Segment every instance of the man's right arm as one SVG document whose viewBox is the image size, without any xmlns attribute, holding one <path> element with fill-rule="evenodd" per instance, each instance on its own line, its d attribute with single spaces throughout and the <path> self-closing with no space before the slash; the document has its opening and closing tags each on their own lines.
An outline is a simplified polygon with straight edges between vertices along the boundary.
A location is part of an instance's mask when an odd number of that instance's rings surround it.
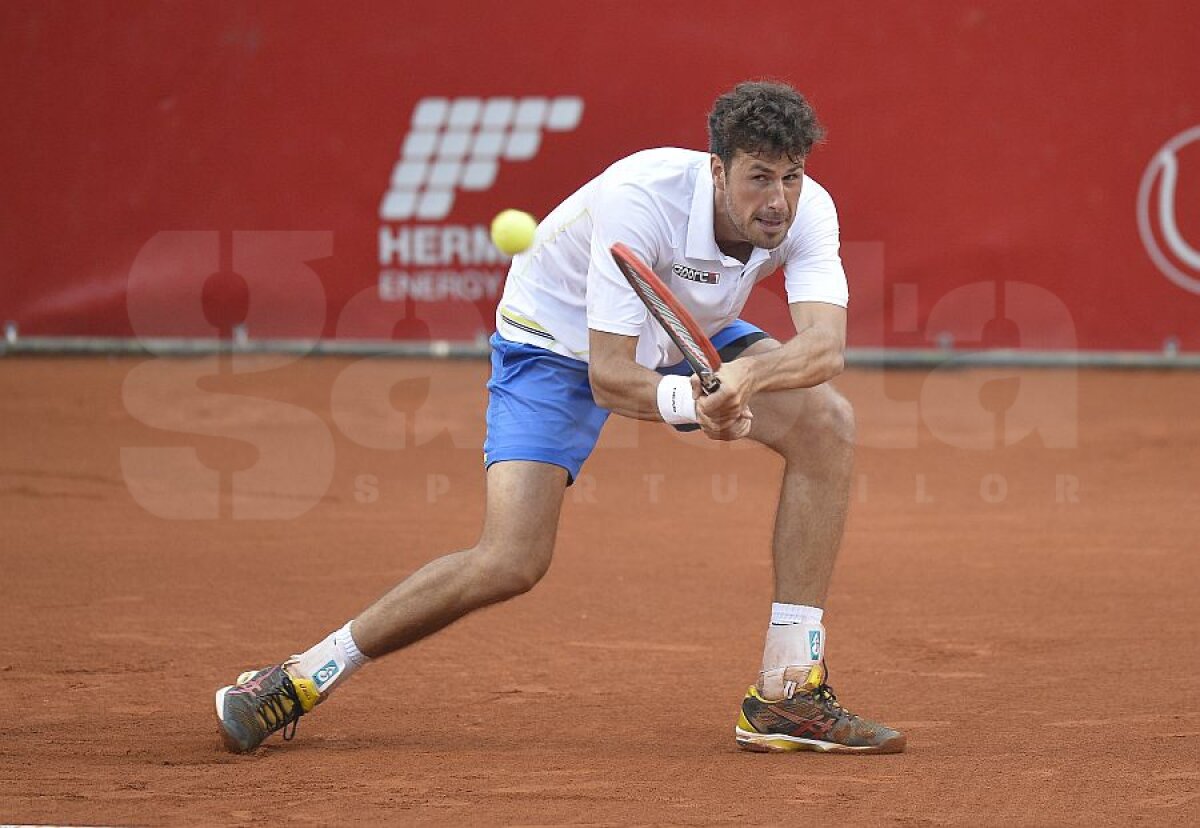
<svg viewBox="0 0 1200 828">
<path fill-rule="evenodd" d="M 659 386 L 664 380 L 663 376 L 638 364 L 635 358 L 638 338 L 593 330 L 589 331 L 590 346 L 589 357 L 589 378 L 594 399 L 598 405 L 620 415 L 637 419 L 662 422 L 664 418 L 659 408 Z M 749 409 L 715 419 L 711 418 L 697 408 L 698 423 L 708 437 L 719 440 L 736 440 L 749 434 L 751 415 Z M 699 386 L 694 376 L 682 393 L 689 393 L 694 400 L 699 394 Z"/>
<path fill-rule="evenodd" d="M 718 413 L 715 419 L 697 411 L 693 419 L 668 419 L 679 415 L 680 407 L 689 408 L 699 392 L 697 384 L 684 384 L 678 376 L 667 379 L 636 362 L 637 340 L 648 313 L 612 258 L 609 247 L 617 241 L 626 244 L 650 266 L 654 268 L 662 241 L 668 234 L 662 215 L 643 188 L 605 182 L 597 190 L 591 210 L 592 221 L 586 302 L 589 331 L 589 377 L 596 404 L 624 416 L 648 421 L 697 422 L 712 439 L 738 439 L 750 431 L 748 413 Z"/>
<path fill-rule="evenodd" d="M 609 333 L 590 329 L 589 334 L 589 378 L 594 399 L 598 405 L 622 416 L 651 421 L 662 421 L 657 402 L 657 388 L 662 377 L 656 372 L 638 364 L 635 359 L 638 337 Z"/>
</svg>

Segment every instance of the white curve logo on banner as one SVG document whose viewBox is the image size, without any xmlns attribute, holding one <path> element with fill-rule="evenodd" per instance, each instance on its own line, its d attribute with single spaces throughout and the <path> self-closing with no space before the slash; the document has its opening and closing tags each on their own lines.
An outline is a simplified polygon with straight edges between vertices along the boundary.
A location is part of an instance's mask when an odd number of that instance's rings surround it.
<svg viewBox="0 0 1200 828">
<path fill-rule="evenodd" d="M 1200 252 L 1183 237 L 1176 220 L 1176 205 L 1179 199 L 1176 193 L 1179 171 L 1178 152 L 1192 143 L 1200 142 L 1200 125 L 1184 131 L 1167 142 L 1154 156 L 1143 175 L 1139 189 L 1137 207 L 1138 228 L 1143 243 L 1150 257 L 1163 274 L 1180 287 L 1193 293 L 1200 294 Z M 1152 219 L 1154 186 L 1158 180 L 1157 215 Z M 1159 234 L 1168 251 L 1163 250 L 1152 226 L 1152 220 L 1156 223 Z"/>
<path fill-rule="evenodd" d="M 404 139 L 400 157 L 392 172 L 390 188 L 380 204 L 380 218 L 387 221 L 444 219 L 451 210 L 457 190 L 480 191 L 489 189 L 495 181 L 500 161 L 526 161 L 534 158 L 541 146 L 543 131 L 562 132 L 573 131 L 580 121 L 584 107 L 581 97 L 566 96 L 549 99 L 544 97 L 446 98 L 433 97 L 420 100 L 413 111 L 411 130 Z"/>
</svg>

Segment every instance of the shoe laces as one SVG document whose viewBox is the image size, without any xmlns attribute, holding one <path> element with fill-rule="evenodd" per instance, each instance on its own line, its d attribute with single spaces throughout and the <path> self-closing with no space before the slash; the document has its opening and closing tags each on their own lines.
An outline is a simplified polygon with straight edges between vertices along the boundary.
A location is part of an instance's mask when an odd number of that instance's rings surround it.
<svg viewBox="0 0 1200 828">
<path fill-rule="evenodd" d="M 851 719 L 856 718 L 855 714 L 852 713 L 841 705 L 838 701 L 835 693 L 827 682 L 828 676 L 828 668 L 822 661 L 822 679 L 820 684 L 815 688 L 809 692 L 814 699 L 822 703 L 839 711 Z"/>
<path fill-rule="evenodd" d="M 809 693 L 816 699 L 834 707 L 841 708 L 834 691 L 828 684 L 823 682 Z"/>
<path fill-rule="evenodd" d="M 281 728 L 283 739 L 288 742 L 294 737 L 298 721 L 304 711 L 298 694 L 290 680 L 286 678 L 277 687 L 263 694 L 258 701 L 258 713 L 271 733 Z M 285 703 L 290 701 L 290 707 Z"/>
</svg>

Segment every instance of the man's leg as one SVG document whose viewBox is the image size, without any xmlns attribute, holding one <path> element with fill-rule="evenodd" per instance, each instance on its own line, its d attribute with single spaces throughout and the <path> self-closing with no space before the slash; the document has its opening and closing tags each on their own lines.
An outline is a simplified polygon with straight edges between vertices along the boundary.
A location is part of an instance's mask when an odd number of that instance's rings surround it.
<svg viewBox="0 0 1200 828">
<path fill-rule="evenodd" d="M 735 735 L 740 747 L 763 751 L 818 750 L 822 751 L 878 753 L 903 751 L 906 740 L 899 732 L 851 714 L 839 705 L 825 681 L 823 613 L 831 576 L 844 531 L 853 463 L 854 423 L 851 405 L 827 383 L 813 388 L 759 394 L 749 403 L 755 416 L 749 437 L 779 453 L 785 463 L 773 538 L 775 600 L 758 684 L 746 694 Z M 776 341 L 767 339 L 752 344 L 744 353 L 749 356 L 780 346 Z"/>
<path fill-rule="evenodd" d="M 446 555 L 427 564 L 364 611 L 352 624 L 353 638 L 364 654 L 373 659 L 401 648 L 431 634 L 472 611 L 526 592 L 540 580 L 550 565 L 568 473 L 560 466 L 526 461 L 510 461 L 493 464 L 488 470 L 486 514 L 482 535 L 474 547 Z"/>
<path fill-rule="evenodd" d="M 785 462 L 773 537 L 775 601 L 823 608 L 846 521 L 854 454 L 854 418 L 850 403 L 826 383 L 814 388 L 759 394 L 750 404 L 755 416 L 749 437 L 778 453 Z M 764 340 L 747 349 L 747 355 L 779 345 L 772 340 Z"/>
<path fill-rule="evenodd" d="M 283 664 L 243 674 L 236 684 L 217 691 L 216 704 L 225 745 L 234 752 L 248 752 L 277 730 L 283 729 L 285 738 L 291 738 L 287 727 L 326 698 L 333 688 L 369 658 L 380 657 L 430 635 L 472 611 L 530 590 L 549 569 L 568 472 L 558 465 L 526 461 L 509 461 L 492 463 L 487 472 L 486 516 L 481 537 L 473 547 L 437 558 L 407 578 L 351 622 L 303 654 Z"/>
</svg>

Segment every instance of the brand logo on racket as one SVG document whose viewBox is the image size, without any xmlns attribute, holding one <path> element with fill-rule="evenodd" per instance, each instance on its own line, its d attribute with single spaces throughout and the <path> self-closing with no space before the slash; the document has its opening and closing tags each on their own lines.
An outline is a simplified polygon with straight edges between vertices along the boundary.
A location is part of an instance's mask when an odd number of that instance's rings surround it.
<svg viewBox="0 0 1200 828">
<path fill-rule="evenodd" d="M 1186 239 L 1177 222 L 1177 204 L 1196 202 L 1200 192 L 1194 185 L 1200 176 L 1195 173 L 1189 178 L 1194 188 L 1181 197 L 1177 192 L 1181 163 L 1180 154 L 1189 149 L 1190 162 L 1200 171 L 1200 147 L 1192 147 L 1200 142 L 1200 125 L 1172 137 L 1152 158 L 1142 177 L 1137 200 L 1137 217 L 1139 233 L 1149 256 L 1164 275 L 1178 286 L 1192 293 L 1200 294 L 1200 250 Z"/>
<path fill-rule="evenodd" d="M 720 274 L 716 272 L 703 271 L 681 264 L 675 264 L 672 269 L 673 273 L 683 279 L 703 284 L 718 284 L 720 280 Z"/>
</svg>

